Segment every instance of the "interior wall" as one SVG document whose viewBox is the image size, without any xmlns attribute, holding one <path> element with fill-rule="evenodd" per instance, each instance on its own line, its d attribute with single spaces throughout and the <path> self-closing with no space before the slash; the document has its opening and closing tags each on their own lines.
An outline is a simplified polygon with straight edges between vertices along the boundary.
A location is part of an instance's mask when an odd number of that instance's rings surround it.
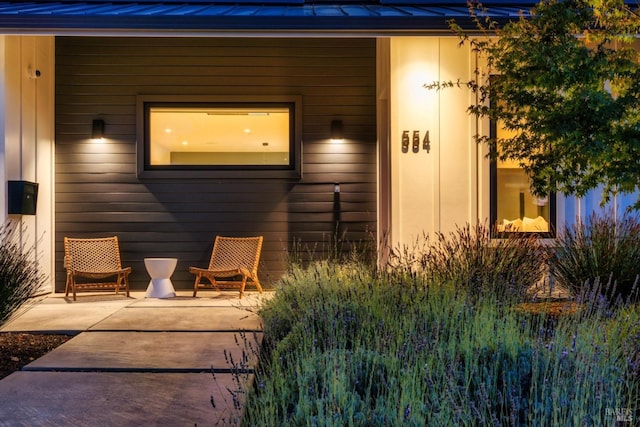
<svg viewBox="0 0 640 427">
<path fill-rule="evenodd" d="M 390 116 L 391 124 L 392 240 L 394 244 L 411 245 L 425 233 L 446 232 L 469 223 L 475 223 L 478 217 L 478 148 L 472 137 L 475 132 L 475 120 L 467 112 L 467 107 L 472 104 L 471 92 L 466 89 L 451 88 L 438 91 L 424 88 L 424 84 L 440 81 L 464 81 L 474 78 L 475 56 L 465 47 L 459 47 L 455 37 L 411 37 L 391 39 L 390 52 Z M 409 146 L 403 150 L 402 136 L 408 130 Z M 418 136 L 418 149 L 414 150 L 413 138 L 416 131 Z M 429 151 L 424 147 L 425 135 L 428 130 Z"/>
<path fill-rule="evenodd" d="M 0 163 L 0 174 L 3 180 L 1 204 L 2 219 L 20 223 L 22 244 L 26 249 L 33 248 L 37 264 L 48 279 L 42 291 L 50 293 L 53 289 L 53 222 L 53 128 L 54 42 L 52 37 L 18 36 L 2 36 L 0 40 L 3 61 L 2 72 L 2 109 L 0 134 L 4 135 L 0 152 L 3 157 Z M 8 180 L 24 180 L 39 183 L 36 215 L 24 215 L 8 214 L 7 184 Z"/>
</svg>

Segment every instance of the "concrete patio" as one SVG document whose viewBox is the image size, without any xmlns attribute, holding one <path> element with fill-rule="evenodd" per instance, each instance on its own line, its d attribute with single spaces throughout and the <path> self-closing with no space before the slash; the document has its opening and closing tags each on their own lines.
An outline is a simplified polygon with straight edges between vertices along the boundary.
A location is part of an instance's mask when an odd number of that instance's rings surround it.
<svg viewBox="0 0 640 427">
<path fill-rule="evenodd" d="M 37 332 L 75 334 L 73 338 L 46 355 L 0 381 L 0 426 L 138 426 L 142 425 L 171 426 L 237 425 L 241 416 L 239 408 L 244 398 L 237 381 L 252 381 L 252 370 L 262 338 L 262 329 L 256 308 L 273 293 L 248 293 L 239 301 L 236 292 L 201 292 L 196 299 L 191 297 L 191 292 L 179 292 L 174 299 L 145 299 L 143 292 L 133 292 L 130 297 L 105 293 L 81 293 L 76 302 L 61 295 L 53 295 L 21 312 L 3 327 L 0 332 Z M 240 375 L 231 373 L 240 368 L 244 373 Z"/>
</svg>

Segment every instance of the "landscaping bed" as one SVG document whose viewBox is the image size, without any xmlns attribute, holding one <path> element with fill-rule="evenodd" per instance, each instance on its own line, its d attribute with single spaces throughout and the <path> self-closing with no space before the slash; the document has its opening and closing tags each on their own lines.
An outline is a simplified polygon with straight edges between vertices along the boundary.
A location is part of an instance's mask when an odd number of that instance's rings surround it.
<svg viewBox="0 0 640 427">
<path fill-rule="evenodd" d="M 518 304 L 514 309 L 518 312 L 529 314 L 544 315 L 557 319 L 563 316 L 577 313 L 580 307 L 578 303 L 571 301 L 566 301 L 551 301 L 531 302 Z"/>
<path fill-rule="evenodd" d="M 496 295 L 479 287 L 468 288 L 452 283 L 439 283 L 395 271 L 383 276 L 361 265 L 320 263 L 308 269 L 293 271 L 260 313 L 264 321 L 265 349 L 244 414 L 247 425 L 435 425 L 613 425 L 619 411 L 636 415 L 639 395 L 637 369 L 640 329 L 640 309 L 636 306 L 602 306 L 586 301 L 577 305 L 569 301 L 524 302 L 500 292 Z"/>
<path fill-rule="evenodd" d="M 70 339 L 70 335 L 46 334 L 22 333 L 0 333 L 0 380 L 49 352 Z"/>
</svg>

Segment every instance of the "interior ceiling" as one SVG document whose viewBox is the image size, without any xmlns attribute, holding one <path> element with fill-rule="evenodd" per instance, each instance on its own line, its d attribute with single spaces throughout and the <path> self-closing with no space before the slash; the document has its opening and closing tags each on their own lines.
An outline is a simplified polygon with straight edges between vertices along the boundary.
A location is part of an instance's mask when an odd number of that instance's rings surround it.
<svg viewBox="0 0 640 427">
<path fill-rule="evenodd" d="M 170 152 L 289 152 L 289 111 L 285 108 L 261 110 L 241 109 L 228 110 L 220 109 L 185 109 L 181 110 L 169 109 L 152 109 L 150 124 L 150 138 L 154 147 L 161 148 Z"/>
</svg>

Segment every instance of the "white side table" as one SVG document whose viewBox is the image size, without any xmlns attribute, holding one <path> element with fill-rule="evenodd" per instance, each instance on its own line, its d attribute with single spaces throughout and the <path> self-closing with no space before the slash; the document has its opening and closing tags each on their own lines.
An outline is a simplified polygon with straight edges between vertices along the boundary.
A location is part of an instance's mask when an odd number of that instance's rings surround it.
<svg viewBox="0 0 640 427">
<path fill-rule="evenodd" d="M 168 298 L 177 296 L 170 278 L 176 268 L 177 262 L 177 258 L 145 258 L 144 261 L 145 266 L 151 278 L 145 296 L 147 298 Z"/>
</svg>

